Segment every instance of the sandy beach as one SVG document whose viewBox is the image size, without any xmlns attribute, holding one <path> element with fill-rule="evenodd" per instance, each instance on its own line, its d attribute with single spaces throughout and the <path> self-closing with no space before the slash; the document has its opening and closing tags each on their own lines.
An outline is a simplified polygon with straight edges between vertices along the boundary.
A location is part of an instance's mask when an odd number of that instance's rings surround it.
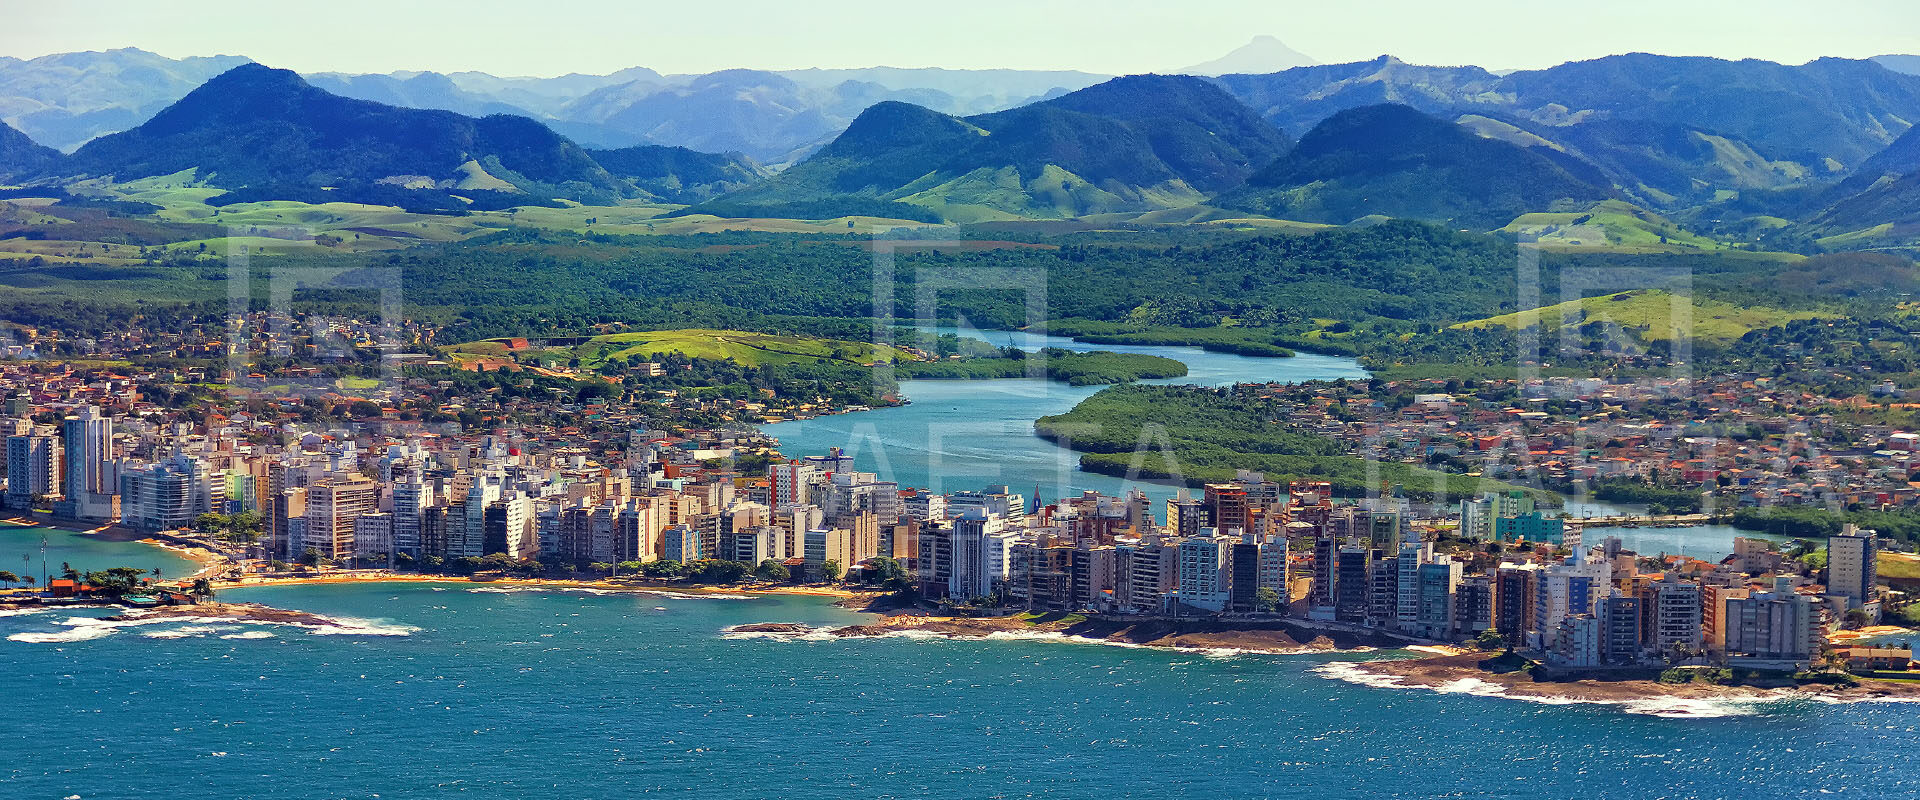
<svg viewBox="0 0 1920 800">
<path fill-rule="evenodd" d="M 196 568 L 192 573 L 182 576 L 165 576 L 167 582 L 189 582 L 204 577 L 210 577 L 229 561 L 226 556 L 201 547 L 186 546 L 143 535 L 132 529 L 116 523 L 94 524 L 73 520 L 59 520 L 12 512 L 0 512 L 0 521 L 27 528 L 40 528 L 66 531 L 105 541 L 141 543 L 167 550 L 172 554 L 195 564 Z"/>
<path fill-rule="evenodd" d="M 1875 625 L 1852 630 L 1834 630 L 1827 636 L 1830 642 L 1837 645 L 1847 644 L 1864 639 L 1890 636 L 1913 635 L 1920 632 L 1905 627 L 1890 625 Z"/>
</svg>

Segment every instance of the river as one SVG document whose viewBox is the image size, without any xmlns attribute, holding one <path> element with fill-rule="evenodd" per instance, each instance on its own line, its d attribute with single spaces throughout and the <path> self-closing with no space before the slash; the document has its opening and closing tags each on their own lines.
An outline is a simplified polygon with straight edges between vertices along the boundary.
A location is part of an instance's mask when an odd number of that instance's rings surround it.
<svg viewBox="0 0 1920 800">
<path fill-rule="evenodd" d="M 1036 418 L 1065 412 L 1104 387 L 1074 387 L 1058 381 L 1024 378 L 975 381 L 909 380 L 900 384 L 910 404 L 773 424 L 763 428 L 781 441 L 783 452 L 791 457 L 826 453 L 830 447 L 841 447 L 854 457 L 857 469 L 878 473 L 882 479 L 943 493 L 1002 484 L 1030 499 L 1036 487 L 1048 501 L 1090 490 L 1117 497 L 1137 488 L 1152 498 L 1156 516 L 1180 487 L 1163 482 L 1135 481 L 1078 470 L 1078 454 L 1032 433 Z M 1301 353 L 1291 358 L 1265 358 L 1211 352 L 1191 347 L 1086 344 L 1064 337 L 946 327 L 920 327 L 925 332 L 955 334 L 1031 352 L 1046 347 L 1159 355 L 1188 364 L 1188 376 L 1143 383 L 1221 386 L 1252 382 L 1288 382 L 1367 378 L 1370 374 L 1352 358 Z M 1696 526 L 1685 528 L 1592 528 L 1586 533 L 1593 544 L 1608 536 L 1620 537 L 1627 548 L 1648 555 L 1666 553 L 1715 560 L 1731 552 L 1735 536 L 1761 536 L 1724 526 Z M 1579 517 L 1645 513 L 1643 507 L 1567 498 L 1566 511 Z"/>
<path fill-rule="evenodd" d="M 1059 381 L 1026 378 L 977 381 L 906 380 L 900 383 L 909 405 L 766 425 L 765 430 L 781 440 L 783 452 L 792 457 L 822 453 L 839 446 L 853 456 L 858 470 L 874 472 L 905 487 L 924 487 L 939 493 L 1002 484 L 1030 498 L 1036 489 L 1048 500 L 1092 490 L 1117 497 L 1139 488 L 1159 506 L 1178 492 L 1176 486 L 1083 472 L 1078 469 L 1078 454 L 1033 434 L 1034 419 L 1067 411 L 1103 387 L 1075 387 Z M 1046 347 L 1160 355 L 1188 364 L 1188 376 L 1144 383 L 1221 386 L 1250 382 L 1297 382 L 1369 377 L 1367 371 L 1351 358 L 1302 353 L 1292 358 L 1263 358 L 1211 352 L 1195 347 L 1178 347 L 1084 344 L 1068 338 L 1019 332 L 986 332 L 941 327 L 921 330 L 956 334 L 1031 351 Z"/>
</svg>

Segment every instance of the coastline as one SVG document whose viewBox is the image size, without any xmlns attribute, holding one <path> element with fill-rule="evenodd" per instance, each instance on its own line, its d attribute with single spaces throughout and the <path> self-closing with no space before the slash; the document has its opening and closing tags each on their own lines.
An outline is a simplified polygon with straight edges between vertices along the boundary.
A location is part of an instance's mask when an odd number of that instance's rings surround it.
<svg viewBox="0 0 1920 800">
<path fill-rule="evenodd" d="M 1466 652 L 1415 658 L 1376 660 L 1327 666 L 1319 671 L 1328 676 L 1380 688 L 1421 689 L 1444 693 L 1463 693 L 1549 703 L 1579 703 L 1651 706 L 1657 713 L 1705 702 L 1753 702 L 1805 698 L 1839 701 L 1893 700 L 1920 701 L 1920 684 L 1860 678 L 1853 687 L 1797 681 L 1784 677 L 1758 679 L 1729 684 L 1691 683 L 1664 683 L 1647 676 L 1652 670 L 1497 670 L 1485 665 L 1500 656 L 1490 652 Z"/>
<path fill-rule="evenodd" d="M 184 576 L 167 576 L 167 582 L 189 582 L 202 578 L 211 578 L 219 567 L 229 561 L 227 556 L 203 547 L 180 544 L 141 534 L 119 523 L 92 524 L 77 520 L 67 520 L 21 513 L 16 511 L 0 512 L 0 522 L 16 527 L 58 530 L 110 542 L 143 544 L 163 549 L 175 556 L 193 563 L 197 569 Z"/>
<path fill-rule="evenodd" d="M 1059 613 L 994 617 L 958 617 L 908 613 L 883 615 L 875 623 L 832 627 L 816 627 L 797 623 L 771 622 L 734 626 L 723 631 L 725 635 L 819 640 L 911 636 L 967 640 L 1002 639 L 1041 639 L 1198 652 L 1291 655 L 1368 651 L 1404 645 L 1372 636 L 1316 628 L 1285 620 L 1224 621 L 1208 619 L 1106 619 Z"/>
<path fill-rule="evenodd" d="M 633 583 L 602 580 L 535 578 L 453 576 L 388 572 L 383 570 L 333 574 L 321 573 L 291 577 L 245 576 L 238 580 L 217 580 L 212 583 L 215 590 L 280 586 L 323 585 L 373 585 L 391 583 L 432 583 L 464 586 L 470 588 L 506 588 L 530 590 L 586 590 L 614 593 L 740 596 L 785 595 L 830 598 L 844 603 L 877 597 L 880 593 L 821 586 L 697 586 L 669 583 Z"/>
</svg>

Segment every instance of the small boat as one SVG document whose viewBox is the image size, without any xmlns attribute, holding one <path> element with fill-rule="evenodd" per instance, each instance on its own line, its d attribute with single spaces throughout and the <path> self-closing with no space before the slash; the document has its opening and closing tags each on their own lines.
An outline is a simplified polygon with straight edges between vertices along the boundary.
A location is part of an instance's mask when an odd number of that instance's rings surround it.
<svg viewBox="0 0 1920 800">
<path fill-rule="evenodd" d="M 652 610 L 659 611 L 665 611 L 669 610 L 665 607 L 657 606 Z"/>
</svg>

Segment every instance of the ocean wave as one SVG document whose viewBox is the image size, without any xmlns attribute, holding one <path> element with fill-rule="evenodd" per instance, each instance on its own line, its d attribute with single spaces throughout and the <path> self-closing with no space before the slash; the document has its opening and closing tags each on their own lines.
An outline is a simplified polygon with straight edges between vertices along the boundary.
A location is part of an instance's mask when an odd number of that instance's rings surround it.
<svg viewBox="0 0 1920 800">
<path fill-rule="evenodd" d="M 328 624 L 285 623 L 294 627 L 302 628 L 316 635 L 409 636 L 422 630 L 418 627 L 381 620 L 346 617 L 326 617 Z"/>
<path fill-rule="evenodd" d="M 722 633 L 720 638 L 732 640 L 765 639 L 785 641 L 837 641 L 848 637 L 836 636 L 825 630 L 813 630 L 802 634 L 762 631 L 731 631 Z"/>
<path fill-rule="evenodd" d="M 753 595 L 710 593 L 712 594 L 675 592 L 668 590 L 650 590 L 639 590 L 643 593 L 675 599 L 690 600 L 694 599 L 711 600 L 748 600 L 755 599 Z"/>
<path fill-rule="evenodd" d="M 61 631 L 43 632 L 24 632 L 12 634 L 6 638 L 10 641 L 39 644 L 76 642 L 89 640 L 111 635 L 116 631 L 109 628 L 91 628 L 81 627 Z"/>
<path fill-rule="evenodd" d="M 1703 699 L 1664 697 L 1618 700 L 1579 698 L 1560 695 L 1532 695 L 1511 693 L 1506 687 L 1476 678 L 1463 678 L 1432 686 L 1409 683 L 1402 677 L 1371 672 L 1362 668 L 1363 662 L 1337 661 L 1317 666 L 1309 670 L 1324 677 L 1372 688 L 1422 690 L 1443 694 L 1459 694 L 1519 701 L 1545 705 L 1598 705 L 1614 707 L 1625 713 L 1676 718 L 1706 719 L 1754 715 L 1766 704 L 1783 698 L 1737 698 Z"/>
<path fill-rule="evenodd" d="M 857 635 L 840 635 L 837 628 L 812 628 L 804 632 L 770 631 L 740 631 L 729 627 L 721 632 L 722 639 L 769 639 L 799 641 L 833 641 L 855 639 L 899 639 L 926 642 L 963 641 L 1026 641 L 1075 644 L 1198 654 L 1211 659 L 1222 660 L 1251 655 L 1263 656 L 1278 655 L 1312 655 L 1322 651 L 1301 650 L 1296 653 L 1279 653 L 1255 649 L 1220 647 L 1166 646 L 1074 635 L 1051 631 L 994 631 L 981 635 L 957 635 L 939 631 L 909 628 Z"/>
<path fill-rule="evenodd" d="M 469 593 L 496 594 L 543 593 L 570 593 L 592 595 L 624 595 L 643 594 L 683 600 L 748 600 L 755 599 L 753 595 L 726 593 L 694 593 L 657 589 L 613 589 L 573 586 L 530 585 L 507 587 L 480 587 L 464 589 Z"/>
<path fill-rule="evenodd" d="M 465 589 L 468 593 L 497 594 L 544 593 L 562 592 L 597 595 L 606 595 L 623 593 L 617 590 L 600 589 L 587 587 L 542 586 L 519 586 L 515 587 L 482 587 Z"/>
<path fill-rule="evenodd" d="M 169 639 L 188 638 L 200 636 L 220 630 L 220 627 L 204 625 L 191 625 L 178 628 L 147 632 L 140 635 L 147 638 L 162 639 Z"/>
<path fill-rule="evenodd" d="M 274 633 L 267 631 L 246 631 L 244 632 L 223 635 L 218 638 L 233 640 L 246 640 L 265 639 L 276 638 Z"/>
<path fill-rule="evenodd" d="M 166 615 L 141 615 L 135 612 L 122 619 L 108 619 L 88 617 L 70 617 L 55 623 L 67 630 L 18 632 L 6 637 L 9 641 L 38 644 L 79 642 L 110 636 L 125 628 L 153 625 L 178 624 L 182 627 L 142 634 L 146 639 L 178 639 L 205 635 L 229 626 L 277 626 L 301 628 L 314 635 L 379 636 L 409 636 L 420 628 L 383 621 L 344 617 L 317 617 L 325 622 L 312 623 L 225 617 Z M 247 639 L 270 638 L 272 634 L 261 636 L 237 635 L 222 638 Z"/>
</svg>

